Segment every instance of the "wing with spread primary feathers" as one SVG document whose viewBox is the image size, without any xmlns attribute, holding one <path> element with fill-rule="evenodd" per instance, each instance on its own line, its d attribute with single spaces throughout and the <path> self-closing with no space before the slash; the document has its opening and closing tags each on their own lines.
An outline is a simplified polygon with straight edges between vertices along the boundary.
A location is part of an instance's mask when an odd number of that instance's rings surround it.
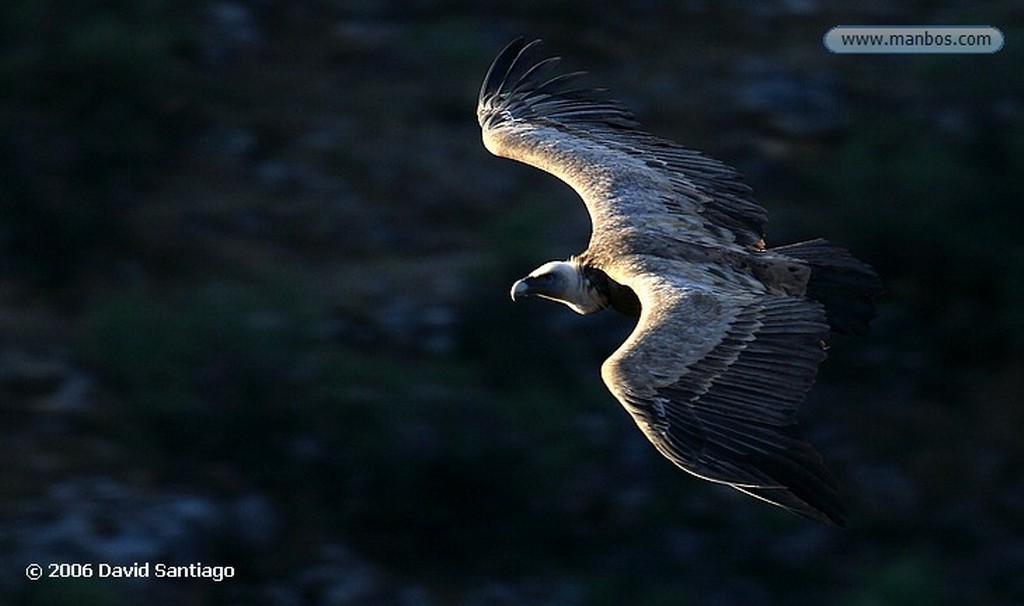
<svg viewBox="0 0 1024 606">
<path fill-rule="evenodd" d="M 728 485 L 793 512 L 826 523 L 841 524 L 846 512 L 836 483 L 813 448 L 800 436 L 794 415 L 814 380 L 819 363 L 825 358 L 823 340 L 829 330 L 821 306 L 805 299 L 786 296 L 738 297 L 717 295 L 656 274 L 638 275 L 630 285 L 640 297 L 643 312 L 631 337 L 602 365 L 603 380 L 659 451 L 681 468 L 701 478 Z"/>
<path fill-rule="evenodd" d="M 627 109 L 593 91 L 568 87 L 580 73 L 546 76 L 558 59 L 531 60 L 538 43 L 516 40 L 500 53 L 484 80 L 477 110 L 485 145 L 492 153 L 538 167 L 561 178 L 582 196 L 594 226 L 590 244 L 584 256 L 613 280 L 635 292 L 641 309 L 637 326 L 627 340 L 601 367 L 605 383 L 657 449 L 679 467 L 701 478 L 725 484 L 799 514 L 828 523 L 841 523 L 845 514 L 838 487 L 813 448 L 801 437 L 794 417 L 825 356 L 823 342 L 829 330 L 822 304 L 802 297 L 777 294 L 742 268 L 722 260 L 742 258 L 762 246 L 766 212 L 748 197 L 749 190 L 729 166 L 640 130 Z"/>
<path fill-rule="evenodd" d="M 703 245 L 747 248 L 762 241 L 766 218 L 765 210 L 748 198 L 749 191 L 733 169 L 717 161 L 640 130 L 629 111 L 615 101 L 601 98 L 600 91 L 567 87 L 582 71 L 550 77 L 546 75 L 559 59 L 531 60 L 540 40 L 526 43 L 521 38 L 511 43 L 496 57 L 481 86 L 477 112 L 486 148 L 496 155 L 514 159 L 554 174 L 574 188 L 584 200 L 593 222 L 595 239 L 613 239 L 633 227 L 657 236 L 660 230 L 672 238 Z M 623 252 L 642 252 L 623 242 L 618 248 Z"/>
</svg>

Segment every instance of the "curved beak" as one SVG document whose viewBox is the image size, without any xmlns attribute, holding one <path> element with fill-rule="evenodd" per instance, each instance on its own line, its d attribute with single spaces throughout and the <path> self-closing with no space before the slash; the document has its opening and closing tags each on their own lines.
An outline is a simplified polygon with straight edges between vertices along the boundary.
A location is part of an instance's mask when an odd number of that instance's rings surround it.
<svg viewBox="0 0 1024 606">
<path fill-rule="evenodd" d="M 530 278 L 524 278 L 517 281 L 512 285 L 510 293 L 511 298 L 513 302 L 531 295 L 531 288 L 529 282 Z"/>
</svg>

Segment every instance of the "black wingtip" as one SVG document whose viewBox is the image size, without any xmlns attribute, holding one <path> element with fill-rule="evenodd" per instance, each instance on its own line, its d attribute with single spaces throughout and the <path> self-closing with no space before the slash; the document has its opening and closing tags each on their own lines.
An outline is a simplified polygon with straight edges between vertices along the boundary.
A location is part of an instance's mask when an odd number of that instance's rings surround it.
<svg viewBox="0 0 1024 606">
<path fill-rule="evenodd" d="M 487 71 L 479 92 L 477 114 L 481 125 L 485 126 L 492 117 L 503 111 L 518 113 L 518 117 L 537 116 L 552 120 L 618 127 L 635 128 L 636 123 L 630 111 L 620 103 L 604 97 L 602 89 L 584 88 L 568 89 L 564 86 L 585 73 L 580 71 L 561 74 L 551 77 L 545 76 L 561 59 L 556 56 L 532 60 L 542 42 L 539 38 L 528 42 L 522 37 L 516 37 L 501 50 Z"/>
<path fill-rule="evenodd" d="M 768 456 L 756 457 L 754 464 L 775 481 L 778 485 L 761 487 L 735 486 L 739 490 L 782 508 L 794 514 L 831 526 L 845 526 L 847 511 L 838 482 L 826 467 L 819 453 L 809 444 L 798 437 L 792 437 L 782 449 Z"/>
<path fill-rule="evenodd" d="M 524 54 L 541 43 L 541 39 L 535 39 L 527 43 L 523 36 L 518 36 L 508 43 L 498 54 L 490 66 L 483 80 L 478 98 L 482 100 L 487 96 L 495 94 L 502 90 L 515 65 Z"/>
<path fill-rule="evenodd" d="M 836 493 L 826 501 L 816 501 L 813 505 L 796 496 L 786 488 L 767 488 L 737 487 L 733 486 L 742 492 L 776 506 L 790 513 L 806 519 L 812 520 L 826 526 L 845 527 L 848 515 L 845 505 Z"/>
</svg>

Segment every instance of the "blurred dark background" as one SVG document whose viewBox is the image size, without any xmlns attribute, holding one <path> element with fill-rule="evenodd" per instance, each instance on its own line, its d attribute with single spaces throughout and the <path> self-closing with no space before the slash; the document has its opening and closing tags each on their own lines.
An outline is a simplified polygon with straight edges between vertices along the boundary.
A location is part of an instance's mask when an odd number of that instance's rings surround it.
<svg viewBox="0 0 1024 606">
<path fill-rule="evenodd" d="M 1019 2 L 788 2 L 636 0 L 598 9 L 584 1 L 7 0 L 0 13 L 0 603 L 107 606 L 128 604 L 399 605 L 837 604 L 842 605 L 1024 604 L 1024 244 L 1024 48 L 1024 9 Z M 802 413 L 808 433 L 844 485 L 853 511 L 848 529 L 827 529 L 679 472 L 655 452 L 599 381 L 598 366 L 632 327 L 611 312 L 581 319 L 559 305 L 508 302 L 509 284 L 541 263 L 584 249 L 590 223 L 574 193 L 551 176 L 487 154 L 473 114 L 479 82 L 497 50 L 516 35 L 545 38 L 547 49 L 631 106 L 648 129 L 737 165 L 771 214 L 770 244 L 826 236 L 876 266 L 887 284 L 872 335 L 836 341 Z M 837 56 L 823 49 L 823 33 L 836 24 L 988 24 L 1001 28 L 1007 45 L 995 55 Z M 238 576 L 227 581 L 26 580 L 29 562 L 232 564 Z"/>
</svg>

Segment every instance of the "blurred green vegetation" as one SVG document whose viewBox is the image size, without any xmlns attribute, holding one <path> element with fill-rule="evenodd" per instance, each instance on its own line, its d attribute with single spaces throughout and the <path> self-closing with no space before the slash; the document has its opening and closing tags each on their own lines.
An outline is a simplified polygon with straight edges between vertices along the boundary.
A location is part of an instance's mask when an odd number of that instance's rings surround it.
<svg viewBox="0 0 1024 606">
<path fill-rule="evenodd" d="M 58 583 L 49 583 L 41 582 L 34 584 L 26 597 L 26 603 L 42 606 L 64 606 L 72 604 L 78 604 L 82 606 L 118 606 L 127 602 L 116 592 L 111 592 L 108 581 L 92 578 L 94 579 L 63 579 Z"/>
<path fill-rule="evenodd" d="M 6 263 L 31 281 L 50 286 L 66 284 L 84 271 L 110 265 L 132 254 L 125 214 L 203 125 L 203 104 L 209 102 L 211 89 L 191 66 L 196 60 L 196 32 L 188 19 L 202 3 L 154 0 L 132 1 L 13 0 L 0 6 L 0 33 L 4 50 L 0 57 L 0 159 L 7 175 L 0 204 L 0 227 L 13 238 Z"/>
<path fill-rule="evenodd" d="M 294 417 L 288 392 L 293 381 L 288 372 L 304 352 L 299 312 L 279 313 L 251 292 L 224 284 L 203 286 L 179 296 L 162 296 L 138 291 L 116 292 L 90 302 L 84 318 L 86 329 L 81 345 L 84 359 L 94 367 L 101 378 L 125 398 L 116 421 L 133 429 L 127 436 L 141 452 L 149 451 L 153 464 L 173 472 L 189 469 L 191 465 L 226 461 L 258 476 L 265 468 L 281 472 L 281 467 L 267 466 L 267 461 L 283 461 L 280 442 Z"/>
<path fill-rule="evenodd" d="M 907 556 L 888 562 L 870 575 L 864 587 L 848 601 L 849 606 L 924 606 L 941 602 L 941 596 L 936 590 L 939 580 L 933 567 L 922 556 Z"/>
</svg>

